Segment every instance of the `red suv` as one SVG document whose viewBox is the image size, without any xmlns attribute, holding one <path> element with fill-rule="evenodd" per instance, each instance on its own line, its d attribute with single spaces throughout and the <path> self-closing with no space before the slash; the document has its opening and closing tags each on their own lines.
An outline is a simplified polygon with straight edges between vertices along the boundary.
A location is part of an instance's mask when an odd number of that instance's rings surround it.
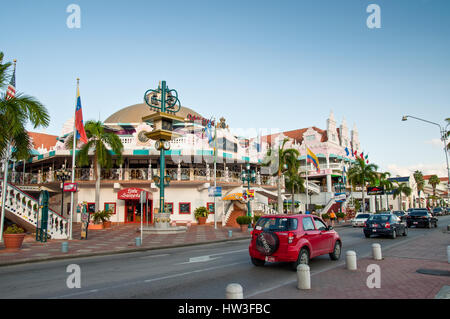
<svg viewBox="0 0 450 319">
<path fill-rule="evenodd" d="M 341 253 L 342 243 L 338 233 L 331 226 L 327 226 L 320 217 L 312 215 L 265 215 L 259 219 L 253 231 L 249 251 L 252 262 L 255 266 L 262 266 L 267 262 L 292 262 L 295 271 L 299 264 L 308 264 L 310 259 L 321 255 L 328 254 L 332 260 L 339 260 Z"/>
</svg>

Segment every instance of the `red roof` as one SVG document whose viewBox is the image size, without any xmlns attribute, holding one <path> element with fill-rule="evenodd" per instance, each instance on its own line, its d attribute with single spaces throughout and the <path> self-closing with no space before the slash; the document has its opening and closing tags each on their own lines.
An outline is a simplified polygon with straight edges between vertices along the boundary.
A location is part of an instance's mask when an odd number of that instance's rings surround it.
<svg viewBox="0 0 450 319">
<path fill-rule="evenodd" d="M 444 182 L 448 182 L 448 177 L 439 177 L 440 181 Z M 434 176 L 432 175 L 424 175 L 423 178 L 425 180 L 429 180 L 431 176 Z"/>
<path fill-rule="evenodd" d="M 28 132 L 28 135 L 31 137 L 33 146 L 34 149 L 38 149 L 42 147 L 48 149 L 46 150 L 50 150 L 53 149 L 57 142 L 57 140 L 58 136 L 54 135 L 51 135 L 43 133 Z"/>
</svg>

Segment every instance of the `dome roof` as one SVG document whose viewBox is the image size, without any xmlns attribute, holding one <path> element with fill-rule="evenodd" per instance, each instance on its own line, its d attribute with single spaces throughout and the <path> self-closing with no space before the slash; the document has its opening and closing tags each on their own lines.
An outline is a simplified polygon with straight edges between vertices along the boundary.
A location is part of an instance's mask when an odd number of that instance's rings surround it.
<svg viewBox="0 0 450 319">
<path fill-rule="evenodd" d="M 104 122 L 107 123 L 142 123 L 142 118 L 150 115 L 156 112 L 150 109 L 151 108 L 147 105 L 143 103 L 141 104 L 137 104 L 126 107 L 116 112 L 108 117 Z M 201 115 L 189 108 L 182 106 L 179 112 L 174 115 L 182 117 L 186 119 L 189 113 L 193 116 L 203 117 Z"/>
</svg>

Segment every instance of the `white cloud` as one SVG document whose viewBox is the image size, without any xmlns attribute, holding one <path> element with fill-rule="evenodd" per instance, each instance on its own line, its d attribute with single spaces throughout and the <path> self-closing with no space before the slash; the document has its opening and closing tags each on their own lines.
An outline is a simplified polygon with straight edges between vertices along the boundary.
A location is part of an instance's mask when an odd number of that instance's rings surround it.
<svg viewBox="0 0 450 319">
<path fill-rule="evenodd" d="M 443 143 L 439 138 L 436 138 L 429 140 L 424 143 L 429 144 L 435 147 L 443 149 Z"/>
<path fill-rule="evenodd" d="M 396 164 L 387 164 L 387 171 L 389 171 L 393 177 L 398 175 L 403 176 L 409 176 L 417 170 L 421 171 L 425 175 L 431 175 L 435 174 L 441 177 L 447 177 L 448 173 L 447 172 L 446 163 L 438 164 L 424 164 L 418 163 L 420 164 L 416 164 L 408 166 L 399 166 Z"/>
</svg>

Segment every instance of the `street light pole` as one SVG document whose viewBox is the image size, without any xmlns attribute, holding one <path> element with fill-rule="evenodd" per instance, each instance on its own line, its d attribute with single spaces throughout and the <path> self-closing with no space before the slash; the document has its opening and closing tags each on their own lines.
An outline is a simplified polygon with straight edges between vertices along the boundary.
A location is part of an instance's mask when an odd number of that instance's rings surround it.
<svg viewBox="0 0 450 319">
<path fill-rule="evenodd" d="M 61 196 L 62 194 L 61 205 L 61 216 L 63 216 L 64 208 L 64 184 L 66 180 L 69 180 L 71 174 L 70 173 L 65 167 L 65 164 L 63 164 L 61 169 L 56 172 L 57 177 L 62 183 L 61 192 L 62 190 Z"/>
<path fill-rule="evenodd" d="M 440 124 L 426 120 L 412 116 L 408 115 L 406 115 L 402 117 L 402 121 L 407 121 L 408 117 L 435 125 L 439 127 L 441 136 L 441 140 L 443 141 L 444 145 L 444 150 L 446 161 L 448 179 L 447 188 L 447 193 L 448 205 L 450 202 L 450 193 L 449 195 L 450 187 L 450 171 L 448 158 L 447 143 L 446 141 L 447 129 L 450 124 L 450 123 L 448 123 L 444 129 Z"/>
<path fill-rule="evenodd" d="M 244 184 L 247 182 L 247 187 L 249 191 L 250 189 L 250 182 L 255 182 L 256 178 L 256 174 L 254 170 L 250 170 L 250 165 L 248 162 L 246 165 L 246 168 L 242 171 L 241 176 L 241 178 Z M 251 212 L 250 199 L 249 197 L 247 204 L 247 216 L 252 216 Z"/>
</svg>

